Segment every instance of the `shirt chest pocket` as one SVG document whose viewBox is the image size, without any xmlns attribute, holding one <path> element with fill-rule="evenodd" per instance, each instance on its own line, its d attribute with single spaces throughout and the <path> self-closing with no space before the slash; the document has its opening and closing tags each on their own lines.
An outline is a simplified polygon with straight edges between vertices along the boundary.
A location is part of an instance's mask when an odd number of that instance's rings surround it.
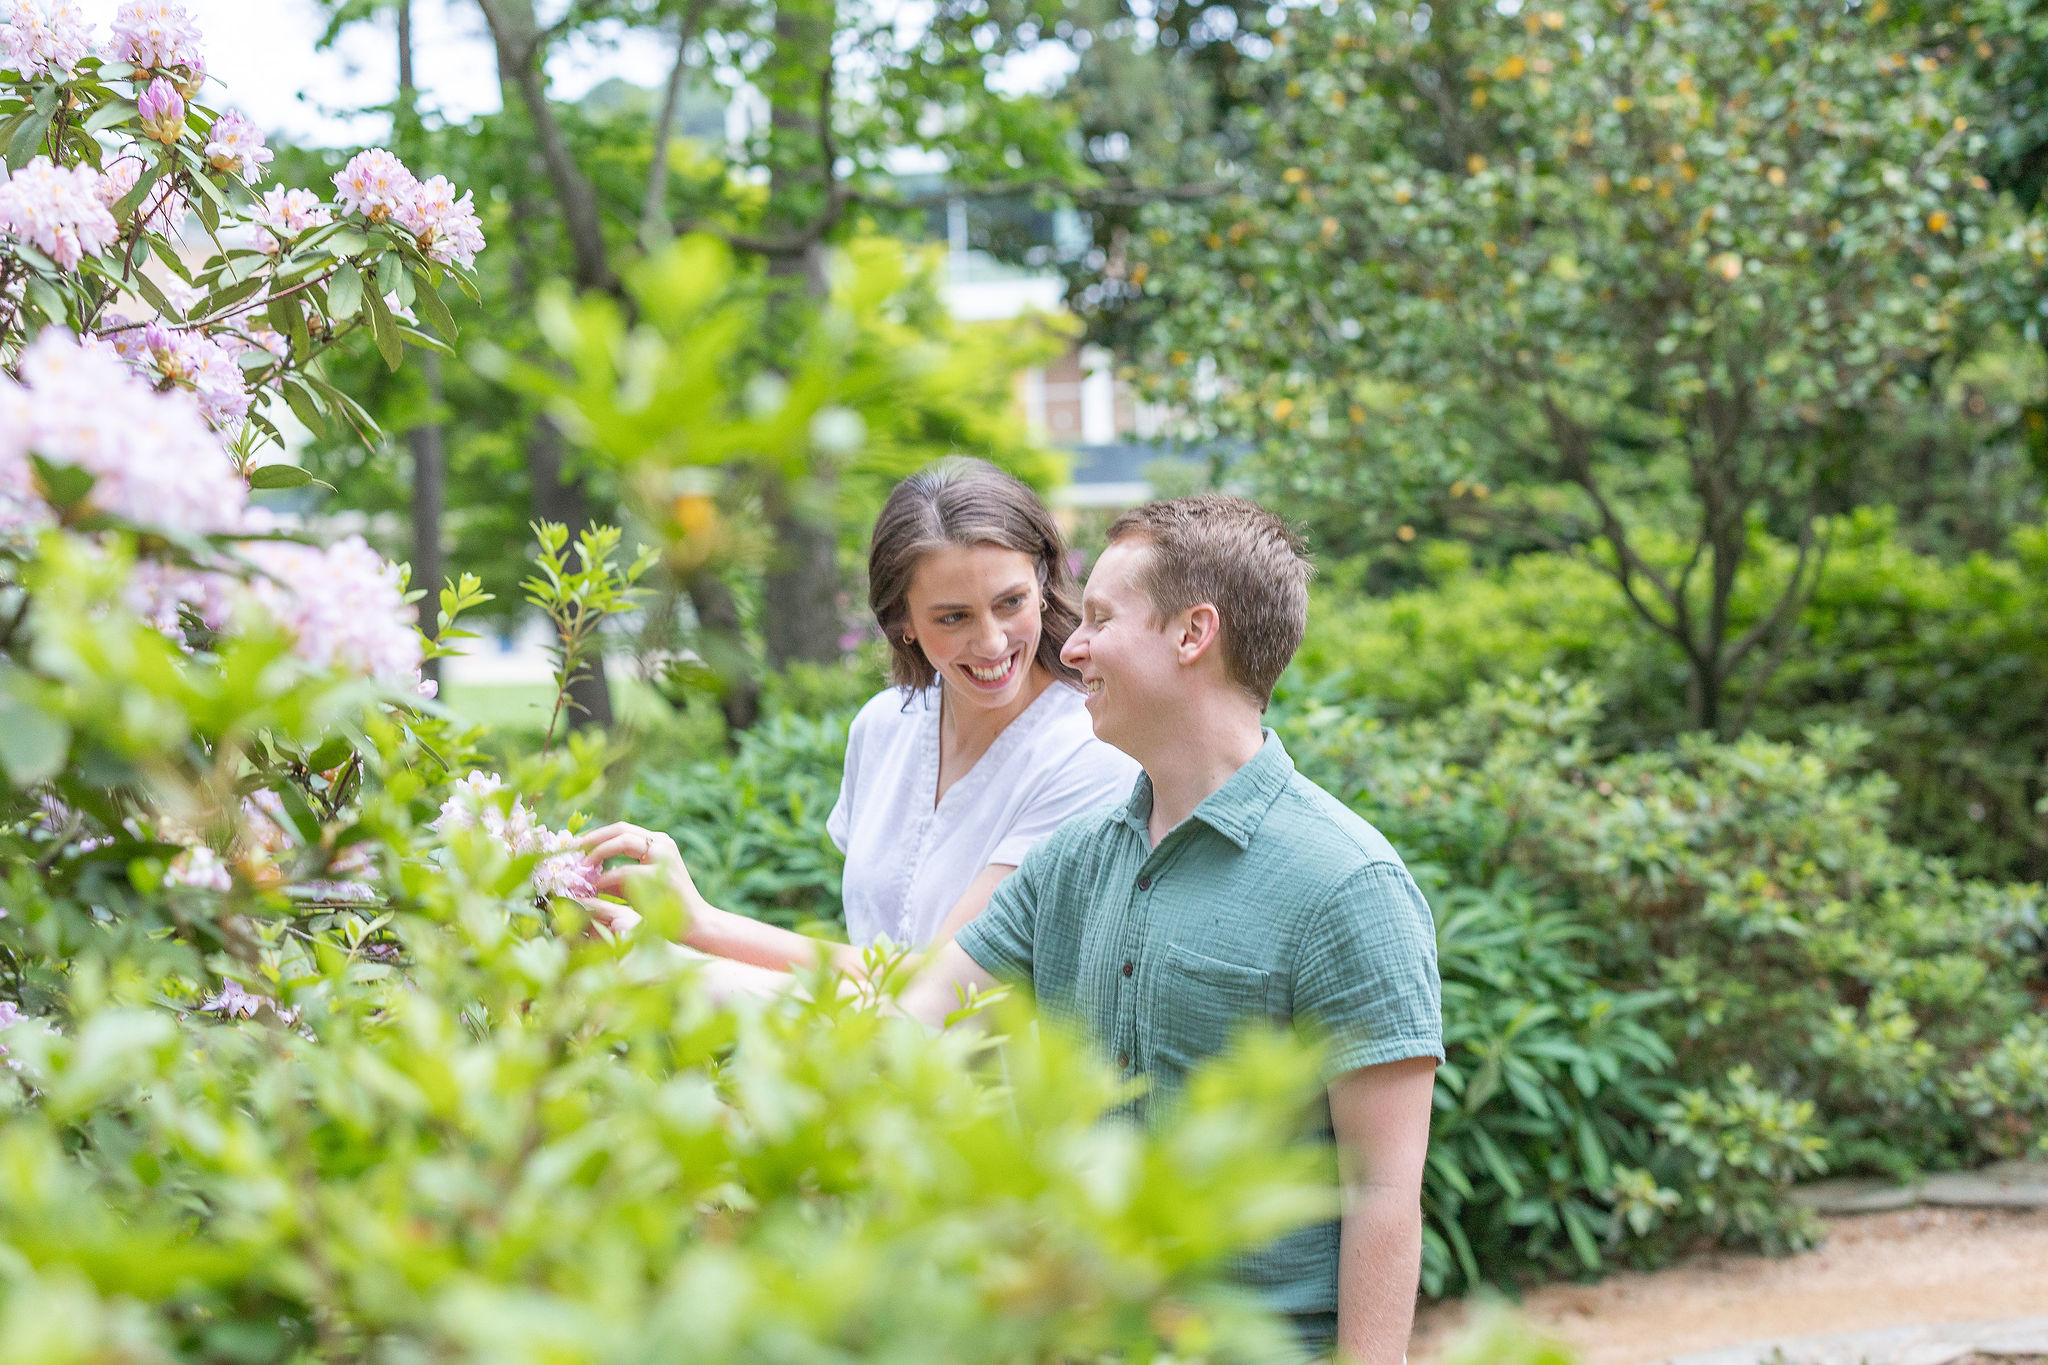
<svg viewBox="0 0 2048 1365">
<path fill-rule="evenodd" d="M 1274 1018 L 1275 973 L 1215 958 L 1170 942 L 1156 960 L 1148 983 L 1150 999 L 1143 1015 L 1151 1035 L 1141 1040 L 1151 1062 L 1182 1075 L 1231 1044 L 1247 1027 L 1266 1024 Z"/>
</svg>

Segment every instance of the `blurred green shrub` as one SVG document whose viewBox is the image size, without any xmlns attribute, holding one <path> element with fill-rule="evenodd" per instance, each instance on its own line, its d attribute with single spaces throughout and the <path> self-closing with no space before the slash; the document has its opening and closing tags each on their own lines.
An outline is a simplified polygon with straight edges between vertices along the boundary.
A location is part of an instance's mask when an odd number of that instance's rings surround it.
<svg viewBox="0 0 2048 1365">
<path fill-rule="evenodd" d="M 673 835 L 700 889 L 715 904 L 780 925 L 826 927 L 842 924 L 841 879 L 844 858 L 825 832 L 825 820 L 838 796 L 851 710 L 843 707 L 814 717 L 792 708 L 778 709 L 736 736 L 734 752 L 673 767 L 644 767 L 624 806 L 624 818 Z"/>
<path fill-rule="evenodd" d="M 1749 727 L 1769 738 L 1796 742 L 1813 723 L 1854 723 L 1869 734 L 1858 765 L 1894 778 L 1895 833 L 1906 842 L 1952 858 L 1968 875 L 2048 879 L 2048 527 L 2021 528 L 2005 553 L 1948 562 L 1911 550 L 1888 509 L 1864 509 L 1836 521 L 1825 573 L 1782 662 L 1755 697 Z M 1639 624 L 1601 573 L 1575 558 L 1541 553 L 1518 557 L 1499 569 L 1475 570 L 1465 546 L 1440 542 L 1419 547 L 1415 559 L 1432 586 L 1375 600 L 1336 590 L 1319 593 L 1291 685 L 1322 698 L 1362 701 L 1391 720 L 1423 715 L 1460 703 L 1474 683 L 1502 683 L 1551 669 L 1598 682 L 1607 703 L 1595 733 L 1598 753 L 1669 744 L 1685 729 L 1685 669 L 1676 654 Z M 1757 568 L 1734 602 L 1737 620 L 1745 625 L 1770 602 L 1791 561 L 1790 548 L 1763 540 L 1755 557 Z"/>
</svg>

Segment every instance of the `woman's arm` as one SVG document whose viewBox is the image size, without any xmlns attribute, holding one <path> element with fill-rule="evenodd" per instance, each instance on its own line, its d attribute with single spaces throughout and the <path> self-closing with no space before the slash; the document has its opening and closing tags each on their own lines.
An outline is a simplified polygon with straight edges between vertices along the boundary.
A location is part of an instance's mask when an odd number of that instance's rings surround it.
<svg viewBox="0 0 2048 1365">
<path fill-rule="evenodd" d="M 855 977 L 865 974 L 861 951 L 849 945 L 829 943 L 712 906 L 699 892 L 672 837 L 621 821 L 592 831 L 583 837 L 583 845 L 600 865 L 611 858 L 631 858 L 636 865 L 660 869 L 682 896 L 691 921 L 683 943 L 707 954 L 778 971 L 788 971 L 814 963 L 821 948 L 827 950 L 834 969 Z M 1015 868 L 1008 864 L 990 864 L 979 873 L 947 915 L 927 953 L 949 943 L 958 930 L 985 909 L 996 888 Z M 627 868 L 602 871 L 595 886 L 600 893 L 619 894 Z"/>
<path fill-rule="evenodd" d="M 959 930 L 981 913 L 987 906 L 997 886 L 1015 870 L 1015 864 L 993 863 L 984 868 L 975 878 L 942 922 L 933 941 L 924 951 L 928 953 L 935 952 L 953 939 Z"/>
<path fill-rule="evenodd" d="M 862 959 L 858 949 L 806 936 L 713 906 L 700 894 L 672 837 L 622 821 L 590 831 L 581 840 L 590 857 L 600 864 L 615 858 L 629 859 L 638 866 L 658 869 L 680 894 L 691 920 L 683 942 L 702 953 L 784 973 L 813 963 L 823 948 L 838 971 L 859 975 Z M 599 893 L 620 894 L 629 867 L 601 871 L 595 884 Z"/>
</svg>

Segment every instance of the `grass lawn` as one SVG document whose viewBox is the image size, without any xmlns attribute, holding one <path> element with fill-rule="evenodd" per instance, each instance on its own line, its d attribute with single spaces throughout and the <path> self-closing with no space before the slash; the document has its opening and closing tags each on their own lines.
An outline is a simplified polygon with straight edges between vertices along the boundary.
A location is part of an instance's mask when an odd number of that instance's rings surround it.
<svg viewBox="0 0 2048 1365">
<path fill-rule="evenodd" d="M 461 717 L 475 724 L 540 732 L 547 723 L 555 692 L 549 684 L 469 684 L 444 687 L 440 699 Z M 669 715 L 668 705 L 652 687 L 639 679 L 616 677 L 611 678 L 613 704 L 621 719 L 652 723 Z"/>
</svg>

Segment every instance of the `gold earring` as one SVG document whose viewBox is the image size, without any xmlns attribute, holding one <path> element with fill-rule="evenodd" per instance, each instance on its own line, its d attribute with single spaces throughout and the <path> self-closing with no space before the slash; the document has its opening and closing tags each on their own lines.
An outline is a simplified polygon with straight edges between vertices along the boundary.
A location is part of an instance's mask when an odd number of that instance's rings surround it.
<svg viewBox="0 0 2048 1365">
<path fill-rule="evenodd" d="M 907 646 L 915 644 L 915 637 L 913 633 L 906 632 L 902 638 L 905 645 Z"/>
</svg>

